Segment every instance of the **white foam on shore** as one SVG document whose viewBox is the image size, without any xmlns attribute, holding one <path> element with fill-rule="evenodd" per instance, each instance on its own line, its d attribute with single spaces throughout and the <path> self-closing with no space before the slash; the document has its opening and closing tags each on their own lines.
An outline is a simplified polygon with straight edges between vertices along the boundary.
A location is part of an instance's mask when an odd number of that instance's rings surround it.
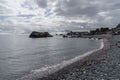
<svg viewBox="0 0 120 80">
<path fill-rule="evenodd" d="M 23 77 L 19 79 L 15 79 L 18 80 L 34 80 L 38 78 L 41 78 L 53 73 L 65 67 L 66 66 L 67 66 L 79 60 L 81 60 L 87 56 L 97 51 L 102 49 L 104 46 L 104 42 L 102 38 L 101 42 L 101 46 L 97 49 L 95 49 L 91 51 L 85 53 L 72 59 L 67 61 L 63 61 L 62 63 L 51 66 L 47 66 L 39 69 L 33 70 L 32 70 L 30 74 Z"/>
</svg>

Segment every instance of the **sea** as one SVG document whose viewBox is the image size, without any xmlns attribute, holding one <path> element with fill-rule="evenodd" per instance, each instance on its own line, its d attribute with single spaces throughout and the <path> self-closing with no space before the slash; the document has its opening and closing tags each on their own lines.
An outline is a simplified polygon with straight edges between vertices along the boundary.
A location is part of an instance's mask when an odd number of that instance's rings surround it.
<svg viewBox="0 0 120 80">
<path fill-rule="evenodd" d="M 0 35 L 0 80 L 34 80 L 37 78 L 42 77 L 49 74 L 54 72 L 76 61 L 83 57 L 84 55 L 90 53 L 88 52 L 94 51 L 100 49 L 102 41 L 102 40 L 82 38 L 66 38 L 58 37 L 44 38 L 40 38 L 32 39 L 34 38 L 29 38 L 29 35 Z"/>
</svg>

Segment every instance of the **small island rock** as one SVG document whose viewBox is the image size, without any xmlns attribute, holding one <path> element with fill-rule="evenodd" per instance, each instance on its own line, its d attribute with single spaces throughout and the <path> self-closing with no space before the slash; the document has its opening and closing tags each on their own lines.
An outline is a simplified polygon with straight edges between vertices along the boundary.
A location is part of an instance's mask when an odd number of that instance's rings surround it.
<svg viewBox="0 0 120 80">
<path fill-rule="evenodd" d="M 52 35 L 47 32 L 41 32 L 33 31 L 30 35 L 29 37 L 32 38 L 41 38 L 50 37 L 54 37 Z"/>
</svg>

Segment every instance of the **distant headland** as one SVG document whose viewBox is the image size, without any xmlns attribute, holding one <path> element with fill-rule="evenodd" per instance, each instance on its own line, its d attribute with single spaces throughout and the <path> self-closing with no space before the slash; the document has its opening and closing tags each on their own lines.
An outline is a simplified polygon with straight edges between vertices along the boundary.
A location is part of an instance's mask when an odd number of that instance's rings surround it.
<svg viewBox="0 0 120 80">
<path fill-rule="evenodd" d="M 63 38 L 76 38 L 83 37 L 88 36 L 86 37 L 97 35 L 108 35 L 106 34 L 111 35 L 120 35 L 120 25 L 119 23 L 116 27 L 111 29 L 107 28 L 97 28 L 96 30 L 92 30 L 88 32 L 77 32 L 69 31 L 67 34 L 63 35 L 62 34 Z"/>
</svg>

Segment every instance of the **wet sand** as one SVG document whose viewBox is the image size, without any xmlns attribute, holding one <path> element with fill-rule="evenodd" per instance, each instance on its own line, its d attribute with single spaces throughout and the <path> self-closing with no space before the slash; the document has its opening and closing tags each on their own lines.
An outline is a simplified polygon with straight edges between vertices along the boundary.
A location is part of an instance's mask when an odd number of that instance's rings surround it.
<svg viewBox="0 0 120 80">
<path fill-rule="evenodd" d="M 98 51 L 93 53 L 93 54 L 86 57 L 82 60 L 76 62 L 56 72 L 45 77 L 37 79 L 38 80 L 120 80 L 120 49 L 118 45 L 119 45 L 118 41 L 120 41 L 120 36 L 114 36 L 108 39 L 104 39 L 104 48 Z"/>
</svg>

